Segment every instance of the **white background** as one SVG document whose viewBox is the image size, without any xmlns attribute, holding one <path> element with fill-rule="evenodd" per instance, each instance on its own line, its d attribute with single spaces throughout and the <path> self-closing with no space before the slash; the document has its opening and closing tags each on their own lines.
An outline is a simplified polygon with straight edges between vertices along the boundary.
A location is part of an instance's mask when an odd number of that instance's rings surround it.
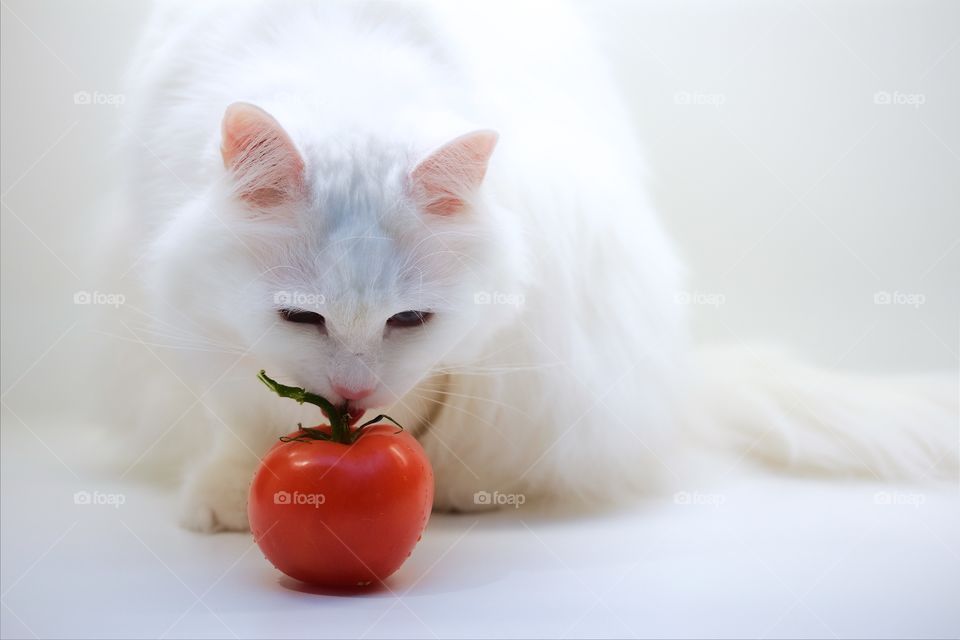
<svg viewBox="0 0 960 640">
<path fill-rule="evenodd" d="M 474 633 L 811 635 L 957 635 L 958 576 L 956 494 L 884 488 L 905 503 L 878 510 L 874 488 L 830 488 L 780 480 L 719 487 L 727 510 L 658 508 L 640 518 L 563 523 L 531 520 L 530 535 L 512 519 L 484 520 L 459 543 L 473 522 L 439 517 L 403 575 L 412 600 L 387 612 L 392 599 L 294 599 L 259 587 L 276 579 L 241 535 L 200 542 L 171 526 L 169 498 L 127 488 L 131 509 L 115 513 L 61 507 L 64 491 L 101 486 L 77 483 L 70 458 L 41 415 L 69 410 L 76 349 L 87 339 L 78 321 L 89 308 L 73 304 L 74 292 L 96 288 L 86 258 L 97 251 L 96 219 L 117 168 L 110 151 L 123 107 L 74 104 L 74 92 L 121 93 L 119 77 L 146 11 L 146 4 L 119 0 L 91 2 L 2 1 L 2 306 L 4 634 L 98 635 L 116 615 L 113 634 L 230 635 L 229 628 L 297 636 L 326 621 L 345 635 L 409 635 L 466 633 L 457 623 L 469 620 Z M 867 371 L 958 370 L 960 300 L 960 2 L 667 2 L 602 4 L 599 22 L 648 149 L 654 197 L 691 270 L 690 295 L 723 304 L 694 306 L 694 327 L 700 340 L 780 342 L 822 365 Z M 627 537 L 643 551 L 627 568 L 613 550 L 589 542 Z M 199 605 L 171 628 L 178 615 L 238 561 L 237 570 L 208 596 L 218 615 Z M 924 297 L 920 306 L 874 304 L 878 291 Z M 877 104 L 876 93 L 884 92 L 923 104 Z M 517 627 L 517 602 L 531 603 L 529 627 Z M 584 600 L 594 606 L 579 618 Z"/>
</svg>

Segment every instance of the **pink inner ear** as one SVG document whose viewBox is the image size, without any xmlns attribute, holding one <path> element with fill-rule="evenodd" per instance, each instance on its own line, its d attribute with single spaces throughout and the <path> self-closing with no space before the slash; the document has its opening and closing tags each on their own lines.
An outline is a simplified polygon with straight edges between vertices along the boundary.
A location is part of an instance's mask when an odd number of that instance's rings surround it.
<svg viewBox="0 0 960 640">
<path fill-rule="evenodd" d="M 488 130 L 481 130 L 458 137 L 432 153 L 418 164 L 409 175 L 414 195 L 424 210 L 437 215 L 451 215 L 464 209 L 464 199 L 481 185 L 486 173 L 489 161 L 498 139 L 498 133 Z"/>
<path fill-rule="evenodd" d="M 232 172 L 236 185 L 236 192 L 243 200 L 256 207 L 275 207 L 302 196 L 304 162 L 292 141 L 282 127 L 270 114 L 251 104 L 239 102 L 231 104 L 227 109 L 222 124 L 222 136 L 221 153 L 225 167 Z"/>
</svg>

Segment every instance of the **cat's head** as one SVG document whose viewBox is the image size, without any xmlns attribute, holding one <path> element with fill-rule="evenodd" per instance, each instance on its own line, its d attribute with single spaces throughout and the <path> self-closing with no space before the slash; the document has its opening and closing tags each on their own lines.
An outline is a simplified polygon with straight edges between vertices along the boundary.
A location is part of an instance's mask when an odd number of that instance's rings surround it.
<svg viewBox="0 0 960 640">
<path fill-rule="evenodd" d="M 519 268 L 516 243 L 504 229 L 504 213 L 485 200 L 482 187 L 498 135 L 484 129 L 462 135 L 431 151 L 416 150 L 413 144 L 344 134 L 327 139 L 294 141 L 275 118 L 253 105 L 238 102 L 227 109 L 222 128 L 223 181 L 212 189 L 203 211 L 193 211 L 189 237 L 178 250 L 208 293 L 182 303 L 185 312 L 209 329 L 249 351 L 259 365 L 332 400 L 363 409 L 390 406 L 432 371 L 469 359 L 513 310 L 485 303 L 494 291 L 509 290 Z M 180 302 L 190 296 L 182 269 L 172 285 Z"/>
</svg>

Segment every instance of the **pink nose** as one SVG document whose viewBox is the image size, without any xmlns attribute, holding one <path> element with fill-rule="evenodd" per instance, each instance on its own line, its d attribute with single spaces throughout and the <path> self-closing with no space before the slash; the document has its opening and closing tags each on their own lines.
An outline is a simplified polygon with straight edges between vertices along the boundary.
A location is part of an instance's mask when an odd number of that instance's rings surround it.
<svg viewBox="0 0 960 640">
<path fill-rule="evenodd" d="M 367 388 L 361 388 L 357 389 L 345 387 L 335 383 L 332 384 L 334 392 L 346 400 L 360 400 L 369 396 L 376 390 L 373 387 Z"/>
</svg>

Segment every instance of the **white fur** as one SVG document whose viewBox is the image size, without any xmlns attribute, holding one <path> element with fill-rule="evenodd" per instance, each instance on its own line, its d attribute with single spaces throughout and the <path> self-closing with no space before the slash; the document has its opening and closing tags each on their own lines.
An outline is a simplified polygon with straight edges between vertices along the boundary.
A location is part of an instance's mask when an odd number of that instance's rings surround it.
<svg viewBox="0 0 960 640">
<path fill-rule="evenodd" d="M 731 450 L 742 458 L 753 459 L 774 467 L 833 476 L 856 476 L 875 480 L 892 479 L 915 480 L 958 477 L 958 393 L 956 380 L 938 376 L 867 377 L 821 370 L 800 363 L 778 349 L 712 348 L 701 353 L 699 389 L 701 416 L 691 422 L 698 440 Z"/>
<path fill-rule="evenodd" d="M 643 167 L 623 105 L 577 14 L 561 3 L 513 3 L 492 11 L 487 3 L 353 3 L 327 2 L 166 5 L 157 10 L 131 70 L 126 243 L 119 264 L 139 258 L 139 291 L 128 296 L 151 321 L 134 330 L 137 339 L 168 345 L 129 350 L 118 385 L 135 379 L 140 390 L 136 421 L 151 438 L 151 453 L 169 448 L 181 459 L 187 450 L 203 454 L 184 482 L 183 523 L 198 530 L 245 527 L 244 494 L 257 458 L 278 435 L 319 416 L 271 394 L 254 379 L 257 370 L 331 396 L 330 378 L 378 387 L 366 406 L 384 408 L 420 437 L 434 464 L 439 508 L 476 509 L 475 491 L 523 492 L 529 497 L 608 498 L 652 487 L 693 397 L 683 310 L 674 301 L 682 270 L 643 190 Z M 235 187 L 219 156 L 220 122 L 228 104 L 247 101 L 271 113 L 294 141 L 306 164 L 307 201 L 284 214 L 253 215 L 236 204 Z M 460 135 L 484 127 L 501 135 L 485 179 L 464 212 L 451 216 L 427 215 L 409 196 L 405 180 L 425 154 Z M 305 304 L 328 319 L 329 336 L 278 320 L 276 299 L 285 292 L 312 292 L 324 298 Z M 431 309 L 436 317 L 422 328 L 384 332 L 385 318 L 406 309 Z M 831 466 L 851 461 L 835 446 Z M 869 447 L 866 429 L 858 429 L 857 446 Z M 830 447 L 820 433 L 816 452 Z"/>
</svg>

